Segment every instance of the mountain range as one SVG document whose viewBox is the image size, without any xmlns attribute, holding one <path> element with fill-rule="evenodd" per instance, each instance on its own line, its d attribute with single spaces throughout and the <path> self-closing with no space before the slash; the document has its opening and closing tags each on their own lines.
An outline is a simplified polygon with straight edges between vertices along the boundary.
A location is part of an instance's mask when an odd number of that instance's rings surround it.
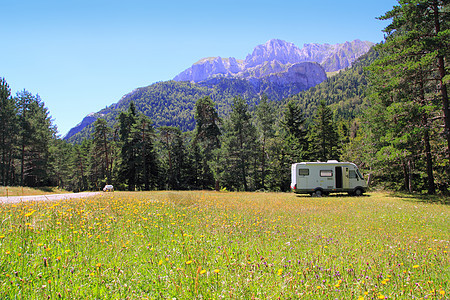
<svg viewBox="0 0 450 300">
<path fill-rule="evenodd" d="M 256 46 L 251 54 L 248 54 L 245 60 L 239 60 L 233 57 L 227 58 L 216 57 L 204 58 L 194 64 L 186 70 L 175 76 L 174 81 L 188 81 L 199 82 L 215 76 L 226 77 L 235 77 L 247 79 L 254 78 L 260 78 L 275 73 L 285 71 L 294 64 L 306 62 L 315 62 L 321 65 L 326 72 L 332 72 L 347 68 L 359 57 L 367 52 L 373 46 L 372 42 L 356 40 L 339 44 L 332 45 L 328 44 L 307 44 L 301 49 L 291 43 L 277 39 L 273 39 L 264 44 Z"/>
<path fill-rule="evenodd" d="M 192 130 L 196 124 L 193 115 L 194 103 L 201 97 L 210 96 L 216 104 L 220 115 L 225 115 L 229 112 L 232 99 L 237 96 L 246 98 L 249 103 L 257 104 L 262 93 L 266 95 L 273 101 L 279 101 L 315 86 L 327 79 L 326 72 L 338 71 L 350 67 L 357 58 L 369 51 L 373 43 L 357 40 L 334 45 L 324 44 L 307 44 L 301 49 L 291 43 L 275 39 L 256 47 L 244 60 L 216 57 L 202 59 L 178 75 L 171 81 L 159 82 L 146 87 L 138 88 L 122 97 L 119 101 L 96 113 L 89 114 L 76 126 L 69 131 L 63 138 L 68 141 L 78 143 L 89 137 L 96 119 L 105 118 L 112 127 L 116 123 L 115 119 L 121 111 L 127 110 L 130 102 L 134 102 L 138 110 L 151 118 L 155 122 L 155 127 L 164 126 L 176 126 L 185 131 Z"/>
</svg>

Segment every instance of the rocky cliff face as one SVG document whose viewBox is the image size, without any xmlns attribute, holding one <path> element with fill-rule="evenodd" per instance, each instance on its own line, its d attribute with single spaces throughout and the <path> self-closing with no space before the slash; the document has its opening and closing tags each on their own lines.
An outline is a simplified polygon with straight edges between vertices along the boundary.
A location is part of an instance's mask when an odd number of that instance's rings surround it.
<svg viewBox="0 0 450 300">
<path fill-rule="evenodd" d="M 199 82 L 207 79 L 213 76 L 221 75 L 226 77 L 234 75 L 241 71 L 243 68 L 243 62 L 239 61 L 234 58 L 227 58 L 223 59 L 220 57 L 214 57 L 210 58 L 206 58 L 199 61 L 186 70 L 181 73 L 174 78 L 175 81 L 190 81 Z"/>
<path fill-rule="evenodd" d="M 305 90 L 317 85 L 322 82 L 327 78 L 326 74 L 323 69 L 319 64 L 311 62 L 304 62 L 291 65 L 284 71 L 278 73 L 274 73 L 264 77 L 269 81 L 278 85 L 295 84 L 300 87 L 300 90 Z"/>
<path fill-rule="evenodd" d="M 330 72 L 340 70 L 351 66 L 354 61 L 369 50 L 373 43 L 357 40 L 334 45 L 326 44 L 307 44 L 301 49 L 291 43 L 277 39 L 273 39 L 262 45 L 256 46 L 251 54 L 249 54 L 243 62 L 234 58 L 223 59 L 218 57 L 203 59 L 196 63 L 191 67 L 181 73 L 174 78 L 175 81 L 188 81 L 199 82 L 214 77 L 238 77 L 243 79 L 260 78 L 272 74 L 285 71 L 294 64 L 302 62 L 314 62 L 318 63 L 324 67 L 325 71 Z"/>
</svg>

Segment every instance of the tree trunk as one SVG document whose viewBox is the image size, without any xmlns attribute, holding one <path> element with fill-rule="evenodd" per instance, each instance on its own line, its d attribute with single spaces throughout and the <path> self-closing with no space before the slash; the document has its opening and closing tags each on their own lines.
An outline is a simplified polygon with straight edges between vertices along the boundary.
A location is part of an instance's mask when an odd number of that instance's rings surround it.
<svg viewBox="0 0 450 300">
<path fill-rule="evenodd" d="M 21 157 L 21 186 L 25 185 L 24 184 L 24 168 L 25 152 L 25 146 L 24 142 L 22 142 Z"/>
<path fill-rule="evenodd" d="M 448 95 L 446 86 L 443 81 L 446 74 L 445 65 L 443 55 L 438 54 L 437 59 L 437 63 L 439 72 L 439 76 L 438 81 L 439 81 L 440 91 L 442 99 L 444 116 L 444 135 L 447 141 L 447 155 L 450 160 L 450 116 Z M 437 36 L 441 32 L 439 19 L 439 15 L 438 0 L 433 1 L 435 33 Z"/>
<path fill-rule="evenodd" d="M 413 175 L 412 168 L 413 170 L 412 163 L 411 159 L 410 158 L 408 161 L 408 189 L 409 193 L 412 193 L 413 191 Z"/>
<path fill-rule="evenodd" d="M 149 182 L 149 173 L 147 169 L 147 156 L 146 141 L 146 137 L 145 133 L 146 123 L 144 122 L 142 122 L 142 151 L 143 163 L 144 183 L 144 190 L 148 191 L 149 189 L 150 191 Z"/>
<path fill-rule="evenodd" d="M 12 156 L 11 152 L 13 151 L 11 150 L 10 150 L 7 155 L 7 166 L 5 174 L 5 186 L 12 185 L 11 183 L 15 182 L 14 181 L 14 179 L 12 175 L 13 173 L 11 170 L 13 169 Z"/>
<path fill-rule="evenodd" d="M 427 181 L 428 193 L 429 195 L 433 195 L 436 193 L 434 180 L 433 169 L 433 163 L 432 159 L 430 141 L 429 135 L 429 131 L 430 130 L 426 129 L 424 135 L 425 150 L 426 154 L 427 175 Z"/>
<path fill-rule="evenodd" d="M 435 190 L 434 178 L 433 173 L 433 162 L 431 154 L 430 138 L 429 134 L 429 130 L 428 117 L 427 113 L 422 114 L 422 125 L 425 129 L 423 139 L 425 147 L 426 162 L 427 176 L 427 187 L 429 195 L 434 195 L 436 191 Z M 421 105 L 426 107 L 426 102 L 423 81 L 423 77 L 421 77 L 419 82 L 420 90 Z"/>
<path fill-rule="evenodd" d="M 409 187 L 408 177 L 409 179 L 408 173 L 408 169 L 407 164 L 408 163 L 404 162 L 402 164 L 404 176 L 403 180 L 404 178 L 404 190 L 407 191 L 408 191 Z"/>
<path fill-rule="evenodd" d="M 239 150 L 239 155 L 241 167 L 241 174 L 245 191 L 249 190 L 248 189 L 246 178 L 245 162 L 244 153 L 243 155 L 244 150 L 242 133 L 240 133 L 239 136 L 240 149 Z"/>
<path fill-rule="evenodd" d="M 107 179 L 106 184 L 110 184 L 110 176 L 109 165 L 108 152 L 107 139 L 106 135 L 106 131 L 104 131 L 103 134 L 103 139 L 105 155 L 105 161 L 106 173 Z"/>
<path fill-rule="evenodd" d="M 79 186 L 80 190 L 84 190 L 84 171 L 82 161 L 80 154 L 78 154 L 78 160 L 79 174 Z"/>
<path fill-rule="evenodd" d="M 264 190 L 265 186 L 265 146 L 266 140 L 265 133 L 263 138 L 262 153 L 261 170 L 261 186 Z"/>
</svg>

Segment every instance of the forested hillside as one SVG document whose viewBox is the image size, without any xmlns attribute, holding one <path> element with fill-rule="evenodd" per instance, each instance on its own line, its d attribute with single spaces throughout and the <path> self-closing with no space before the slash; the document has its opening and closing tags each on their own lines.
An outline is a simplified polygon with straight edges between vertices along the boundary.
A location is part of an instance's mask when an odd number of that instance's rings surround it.
<svg viewBox="0 0 450 300">
<path fill-rule="evenodd" d="M 215 85 L 212 83 L 197 84 L 188 82 L 183 82 L 169 81 L 156 83 L 147 87 L 139 88 L 126 95 L 117 103 L 96 113 L 96 118 L 100 117 L 106 120 L 109 127 L 113 128 L 117 121 L 117 116 L 122 112 L 127 110 L 131 102 L 134 102 L 136 110 L 149 117 L 154 123 L 155 127 L 168 126 L 172 126 L 180 128 L 184 132 L 193 130 L 195 126 L 194 113 L 194 106 L 196 101 L 201 98 L 208 96 L 214 100 L 221 115 L 227 114 L 230 108 L 231 100 L 238 95 L 242 95 L 251 102 L 254 101 L 257 96 L 249 82 L 236 79 L 224 79 Z M 91 124 L 79 132 L 66 139 L 70 142 L 81 143 L 84 139 L 89 138 L 93 130 L 93 124 Z"/>
<path fill-rule="evenodd" d="M 361 114 L 368 105 L 367 100 L 368 95 L 367 84 L 367 75 L 364 69 L 376 60 L 378 55 L 376 51 L 372 50 L 353 63 L 352 67 L 341 71 L 320 84 L 286 99 L 284 104 L 292 100 L 298 103 L 305 117 L 310 118 L 316 110 L 319 103 L 323 100 L 335 114 L 337 118 L 349 120 L 354 118 Z"/>
<path fill-rule="evenodd" d="M 116 119 L 120 112 L 127 110 L 130 102 L 134 102 L 137 110 L 150 118 L 157 128 L 163 126 L 174 126 L 179 128 L 184 132 L 193 130 L 195 126 L 194 113 L 194 104 L 198 99 L 208 96 L 215 102 L 219 114 L 222 118 L 230 112 L 232 99 L 238 96 L 244 98 L 250 106 L 254 106 L 263 94 L 268 96 L 270 100 L 278 101 L 308 88 L 301 82 L 278 82 L 264 78 L 252 81 L 236 78 L 213 78 L 199 83 L 169 81 L 156 83 L 149 86 L 137 89 L 126 95 L 117 103 L 87 117 L 88 124 L 86 127 L 69 132 L 65 139 L 74 143 L 81 143 L 83 139 L 88 138 L 93 130 L 93 122 L 100 117 L 106 120 L 111 129 L 116 123 Z"/>
</svg>

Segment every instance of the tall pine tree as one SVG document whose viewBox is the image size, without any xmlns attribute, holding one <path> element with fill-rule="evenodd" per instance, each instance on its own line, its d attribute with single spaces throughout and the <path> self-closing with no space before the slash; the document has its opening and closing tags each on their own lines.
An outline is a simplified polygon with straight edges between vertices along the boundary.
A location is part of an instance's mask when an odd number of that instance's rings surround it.
<svg viewBox="0 0 450 300">
<path fill-rule="evenodd" d="M 48 172 L 49 168 L 50 150 L 50 141 L 55 135 L 55 129 L 52 125 L 48 110 L 38 95 L 34 96 L 29 92 L 25 90 L 18 93 L 16 97 L 16 103 L 18 107 L 19 127 L 19 146 L 20 168 L 20 184 L 28 186 L 40 186 L 49 184 L 49 176 Z"/>
<path fill-rule="evenodd" d="M 135 127 L 134 125 L 131 132 L 132 140 L 136 141 L 135 148 L 136 146 L 137 162 L 136 164 L 138 177 L 137 178 L 137 183 L 141 189 L 149 191 L 158 187 L 159 173 L 160 167 L 159 169 L 158 160 L 155 151 L 155 132 L 153 127 L 153 123 L 146 115 L 139 115 Z"/>
<path fill-rule="evenodd" d="M 326 161 L 332 159 L 339 160 L 340 152 L 340 148 L 339 138 L 331 110 L 327 107 L 325 101 L 322 100 L 316 112 L 310 131 L 310 136 L 309 136 L 311 148 L 311 158 L 322 161 Z"/>
<path fill-rule="evenodd" d="M 219 126 L 221 121 L 215 108 L 214 103 L 209 96 L 207 96 L 198 100 L 195 105 L 195 121 L 196 119 L 195 135 L 193 143 L 200 149 L 200 153 L 202 158 L 200 166 L 201 168 L 198 173 L 200 177 L 198 181 L 203 189 L 214 186 L 217 190 L 219 186 L 219 170 L 220 168 L 218 160 L 219 159 L 217 149 L 221 148 L 220 140 L 221 132 Z"/>
<path fill-rule="evenodd" d="M 138 153 L 136 147 L 138 141 L 136 135 L 132 136 L 131 133 L 137 122 L 136 110 L 133 102 L 131 102 L 127 112 L 121 112 L 118 117 L 119 121 L 119 140 L 121 144 L 119 174 L 119 179 L 122 184 L 126 185 L 128 190 L 134 191 L 136 187 L 137 177 L 137 167 Z"/>
<path fill-rule="evenodd" d="M 4 78 L 0 78 L 0 185 L 6 186 L 14 184 L 14 165 L 13 161 L 14 155 L 14 150 L 16 146 L 18 130 L 17 121 L 17 110 L 14 99 L 11 96 L 11 92 L 9 86 Z"/>
<path fill-rule="evenodd" d="M 252 120 L 247 103 L 244 99 L 238 97 L 233 100 L 232 110 L 225 124 L 225 133 L 223 140 L 222 154 L 224 170 L 222 174 L 223 183 L 230 188 L 237 190 L 242 190 L 246 191 L 254 189 L 256 180 L 255 175 L 255 161 L 257 151 L 256 136 L 256 129 L 252 122 Z"/>
<path fill-rule="evenodd" d="M 91 176 L 91 182 L 96 189 L 100 189 L 105 184 L 111 184 L 111 147 L 110 143 L 112 138 L 112 131 L 110 127 L 108 127 L 106 120 L 102 119 L 97 119 L 94 123 L 94 131 L 92 135 L 92 143 L 90 164 Z"/>
<path fill-rule="evenodd" d="M 257 128 L 259 140 L 260 149 L 259 160 L 259 166 L 260 178 L 258 184 L 258 188 L 266 189 L 266 177 L 268 177 L 268 160 L 270 160 L 270 155 L 267 147 L 270 140 L 274 138 L 275 134 L 274 124 L 275 122 L 275 111 L 274 106 L 269 103 L 267 95 L 263 95 L 259 103 L 256 108 L 257 124 Z"/>
</svg>

